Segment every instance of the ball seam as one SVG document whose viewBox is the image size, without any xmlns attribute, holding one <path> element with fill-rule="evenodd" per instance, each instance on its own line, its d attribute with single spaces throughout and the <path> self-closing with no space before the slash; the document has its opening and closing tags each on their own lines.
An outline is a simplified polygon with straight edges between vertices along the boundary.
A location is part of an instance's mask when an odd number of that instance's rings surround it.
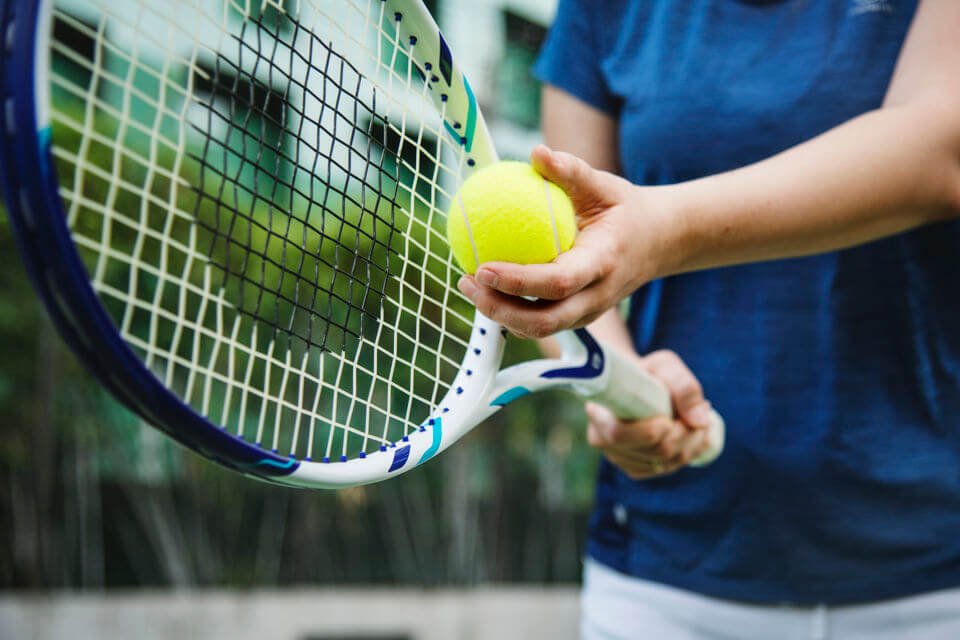
<svg viewBox="0 0 960 640">
<path fill-rule="evenodd" d="M 462 194 L 458 193 L 457 196 L 458 203 L 461 210 L 464 225 L 473 255 L 474 259 L 474 272 L 478 269 L 480 262 L 477 248 L 475 243 L 466 209 L 463 201 Z"/>
<path fill-rule="evenodd" d="M 555 257 L 559 256 L 561 252 L 561 245 L 559 235 L 559 231 L 550 190 L 550 183 L 546 178 L 542 178 L 544 186 L 553 234 L 555 250 Z"/>
</svg>

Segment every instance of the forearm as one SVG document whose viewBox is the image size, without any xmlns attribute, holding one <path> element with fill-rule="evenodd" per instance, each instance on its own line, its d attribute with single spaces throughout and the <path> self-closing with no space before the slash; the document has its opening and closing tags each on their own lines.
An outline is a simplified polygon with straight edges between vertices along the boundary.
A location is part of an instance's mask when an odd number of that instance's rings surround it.
<svg viewBox="0 0 960 640">
<path fill-rule="evenodd" d="M 748 167 L 690 182 L 651 190 L 647 202 L 663 208 L 672 219 L 664 221 L 674 229 L 659 273 L 647 274 L 646 278 L 723 265 L 805 255 L 851 246 L 958 215 L 960 208 L 960 105 L 928 101 L 881 109 L 863 115 L 783 153 Z"/>
</svg>

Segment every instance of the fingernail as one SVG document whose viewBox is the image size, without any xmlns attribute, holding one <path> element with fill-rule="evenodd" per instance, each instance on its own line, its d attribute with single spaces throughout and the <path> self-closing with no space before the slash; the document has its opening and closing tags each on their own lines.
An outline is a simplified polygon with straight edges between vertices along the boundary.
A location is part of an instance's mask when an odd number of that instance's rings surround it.
<svg viewBox="0 0 960 640">
<path fill-rule="evenodd" d="M 471 277 L 463 276 L 458 282 L 458 289 L 471 301 L 475 299 L 477 291 L 477 288 Z"/>
<path fill-rule="evenodd" d="M 708 404 L 700 404 L 691 411 L 690 419 L 694 426 L 702 428 L 705 428 L 709 426 L 711 419 L 711 412 Z"/>
<path fill-rule="evenodd" d="M 476 274 L 477 281 L 486 286 L 492 288 L 496 288 L 499 283 L 499 276 L 494 272 L 487 269 L 480 269 Z"/>
</svg>

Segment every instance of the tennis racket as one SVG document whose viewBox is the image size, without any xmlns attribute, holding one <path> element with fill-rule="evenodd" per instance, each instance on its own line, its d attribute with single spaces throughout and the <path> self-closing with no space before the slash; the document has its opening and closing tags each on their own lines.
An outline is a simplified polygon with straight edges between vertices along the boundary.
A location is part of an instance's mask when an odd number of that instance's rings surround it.
<svg viewBox="0 0 960 640">
<path fill-rule="evenodd" d="M 423 464 L 510 401 L 531 392 L 565 386 L 607 405 L 626 418 L 670 414 L 672 405 L 664 386 L 581 330 L 561 334 L 562 359 L 525 362 L 500 370 L 506 342 L 504 329 L 475 311 L 454 285 L 459 275 L 444 240 L 445 210 L 464 178 L 498 158 L 474 94 L 430 15 L 419 0 L 12 0 L 3 3 L 0 70 L 2 182 L 9 214 L 29 274 L 61 334 L 98 379 L 139 416 L 199 454 L 245 474 L 296 486 L 332 488 L 380 481 Z M 723 422 L 715 414 L 709 449 L 696 463 L 711 461 L 723 447 Z"/>
</svg>

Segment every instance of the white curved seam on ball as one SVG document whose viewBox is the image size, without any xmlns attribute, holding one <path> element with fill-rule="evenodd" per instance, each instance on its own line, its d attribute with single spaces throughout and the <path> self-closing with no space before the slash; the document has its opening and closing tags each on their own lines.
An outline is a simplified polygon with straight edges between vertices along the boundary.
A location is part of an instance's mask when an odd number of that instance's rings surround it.
<svg viewBox="0 0 960 640">
<path fill-rule="evenodd" d="M 458 203 L 460 207 L 464 223 L 474 258 L 474 271 L 479 267 L 479 257 L 477 247 L 474 240 L 468 216 L 463 202 L 462 195 L 458 193 L 457 196 Z"/>
<path fill-rule="evenodd" d="M 558 225 L 550 192 L 550 182 L 545 178 L 543 178 L 544 187 L 546 196 L 547 203 L 550 214 L 550 219 L 552 225 L 556 256 L 559 256 L 561 252 L 561 248 Z"/>
</svg>

